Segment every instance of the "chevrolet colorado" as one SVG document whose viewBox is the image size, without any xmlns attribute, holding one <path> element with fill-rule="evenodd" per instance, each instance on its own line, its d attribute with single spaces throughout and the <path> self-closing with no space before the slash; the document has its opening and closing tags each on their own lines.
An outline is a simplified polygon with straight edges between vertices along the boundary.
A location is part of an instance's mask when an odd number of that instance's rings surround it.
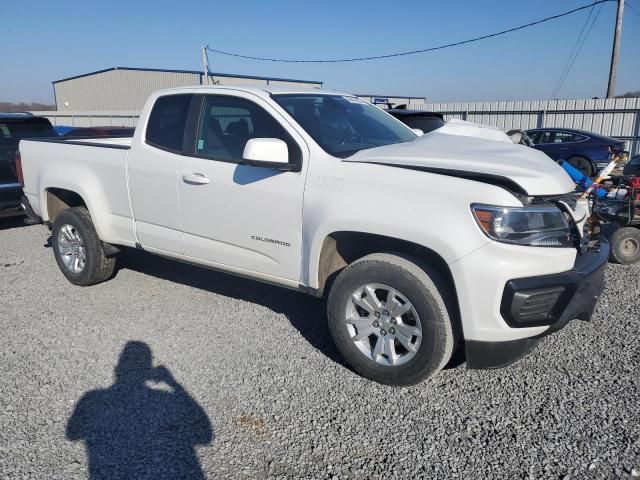
<svg viewBox="0 0 640 480">
<path fill-rule="evenodd" d="M 608 243 L 589 238 L 586 225 L 587 208 L 573 195 L 574 185 L 565 172 L 542 152 L 512 143 L 432 131 L 422 137 L 380 109 L 353 96 L 328 92 L 213 86 L 160 90 L 149 97 L 132 138 L 22 140 L 18 165 L 24 184 L 24 205 L 29 214 L 52 228 L 53 253 L 63 274 L 73 284 L 87 286 L 109 279 L 114 273 L 117 252 L 129 247 L 327 297 L 328 325 L 338 350 L 357 372 L 375 381 L 399 385 L 415 384 L 445 367 L 458 347 L 464 350 L 469 368 L 493 368 L 507 365 L 529 351 L 539 339 L 576 318 L 589 320 L 604 286 L 604 265 L 608 256 Z"/>
</svg>

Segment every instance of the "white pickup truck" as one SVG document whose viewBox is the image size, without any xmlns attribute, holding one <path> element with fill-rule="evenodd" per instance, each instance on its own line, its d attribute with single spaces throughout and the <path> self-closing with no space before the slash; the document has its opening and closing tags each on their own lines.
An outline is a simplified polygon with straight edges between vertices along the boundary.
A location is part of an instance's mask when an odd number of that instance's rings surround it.
<svg viewBox="0 0 640 480">
<path fill-rule="evenodd" d="M 597 245 L 585 232 L 586 211 L 573 194 L 574 184 L 562 169 L 540 151 L 509 143 L 436 131 L 421 136 L 376 107 L 353 96 L 333 92 L 202 86 L 158 91 L 147 100 L 133 138 L 22 140 L 17 164 L 25 195 L 23 206 L 31 216 L 52 228 L 53 251 L 60 269 L 71 283 L 87 286 L 112 277 L 118 253 L 128 247 L 326 297 L 329 329 L 340 353 L 358 373 L 380 382 L 403 385 L 417 383 L 441 370 L 459 346 L 470 368 L 494 368 L 509 364 L 527 352 L 542 337 L 576 318 L 588 320 L 604 287 L 603 269 L 608 256 L 608 243 Z"/>
</svg>

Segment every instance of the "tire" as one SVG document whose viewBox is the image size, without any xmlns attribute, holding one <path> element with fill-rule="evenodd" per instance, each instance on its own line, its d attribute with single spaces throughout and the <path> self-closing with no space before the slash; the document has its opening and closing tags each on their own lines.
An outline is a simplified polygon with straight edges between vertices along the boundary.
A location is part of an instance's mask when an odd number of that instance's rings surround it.
<svg viewBox="0 0 640 480">
<path fill-rule="evenodd" d="M 610 258 L 614 262 L 626 265 L 634 264 L 640 261 L 640 229 L 633 227 L 622 227 L 614 232 L 610 237 L 610 243 L 611 247 Z"/>
<path fill-rule="evenodd" d="M 61 271 L 71 283 L 81 286 L 88 286 L 97 284 L 110 279 L 115 270 L 116 258 L 107 258 L 104 252 L 102 244 L 95 230 L 88 210 L 84 207 L 73 207 L 65 210 L 58 215 L 54 222 L 52 230 L 52 244 L 56 261 Z"/>
<path fill-rule="evenodd" d="M 568 159 L 567 162 L 588 177 L 593 177 L 596 173 L 592 164 L 587 158 L 582 157 L 578 156 L 575 156 Z"/>
<path fill-rule="evenodd" d="M 358 260 L 347 267 L 338 275 L 330 290 L 327 305 L 329 329 L 338 350 L 353 369 L 364 377 L 388 385 L 414 385 L 436 374 L 449 362 L 456 344 L 457 334 L 446 301 L 448 290 L 442 277 L 437 271 L 426 266 L 419 268 L 417 260 L 407 256 L 387 254 L 372 254 Z M 377 347 L 380 340 L 394 346 L 384 347 L 383 354 Z M 394 299 L 389 303 L 389 288 L 395 292 Z M 389 304 L 395 309 L 388 315 L 384 315 Z M 371 308 L 376 299 L 380 302 L 378 310 Z M 410 309 L 395 319 L 393 314 Z M 417 329 L 421 330 L 421 337 L 418 342 Z M 370 310 L 362 307 L 363 302 Z"/>
</svg>

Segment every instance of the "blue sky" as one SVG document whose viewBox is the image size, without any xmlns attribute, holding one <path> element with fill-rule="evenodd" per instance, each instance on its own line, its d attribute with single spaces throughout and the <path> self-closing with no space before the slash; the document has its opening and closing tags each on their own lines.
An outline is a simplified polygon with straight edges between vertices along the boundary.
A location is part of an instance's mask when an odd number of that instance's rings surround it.
<svg viewBox="0 0 640 480">
<path fill-rule="evenodd" d="M 0 101 L 53 101 L 52 80 L 115 66 L 200 70 L 200 46 L 205 45 L 249 55 L 295 58 L 333 58 L 374 55 L 433 46 L 509 28 L 587 4 L 590 0 L 538 0 L 531 2 L 507 0 L 389 1 L 333 1 L 313 2 L 295 1 L 142 1 L 33 0 L 0 2 L 0 24 L 3 35 L 3 56 L 0 66 Z M 588 10 L 526 30 L 438 52 L 363 63 L 317 65 L 277 64 L 244 60 L 211 54 L 212 71 L 319 80 L 328 88 L 358 93 L 418 95 L 433 101 L 548 99 L 588 14 Z M 614 3 L 606 3 L 558 97 L 562 98 L 587 98 L 605 95 L 615 13 Z M 640 90 L 640 0 L 627 0 L 617 92 Z"/>
</svg>

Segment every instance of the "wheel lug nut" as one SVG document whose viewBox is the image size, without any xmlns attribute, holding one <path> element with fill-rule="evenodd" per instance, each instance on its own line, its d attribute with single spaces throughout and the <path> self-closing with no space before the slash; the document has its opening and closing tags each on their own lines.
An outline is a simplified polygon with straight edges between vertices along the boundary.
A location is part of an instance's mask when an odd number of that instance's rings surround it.
<svg viewBox="0 0 640 480">
<path fill-rule="evenodd" d="M 396 324 L 396 319 L 394 318 L 392 318 L 390 322 L 393 324 Z"/>
<path fill-rule="evenodd" d="M 379 323 L 376 321 L 375 320 L 372 324 L 372 327 L 377 328 L 379 327 Z"/>
<path fill-rule="evenodd" d="M 386 332 L 387 333 L 384 329 L 380 331 L 380 334 L 384 336 L 385 334 L 386 336 Z"/>
<path fill-rule="evenodd" d="M 380 317 L 380 313 L 378 312 L 374 312 L 374 317 L 378 318 Z"/>
<path fill-rule="evenodd" d="M 395 335 L 395 330 L 393 327 L 389 329 L 389 333 L 393 335 L 394 333 Z"/>
</svg>

